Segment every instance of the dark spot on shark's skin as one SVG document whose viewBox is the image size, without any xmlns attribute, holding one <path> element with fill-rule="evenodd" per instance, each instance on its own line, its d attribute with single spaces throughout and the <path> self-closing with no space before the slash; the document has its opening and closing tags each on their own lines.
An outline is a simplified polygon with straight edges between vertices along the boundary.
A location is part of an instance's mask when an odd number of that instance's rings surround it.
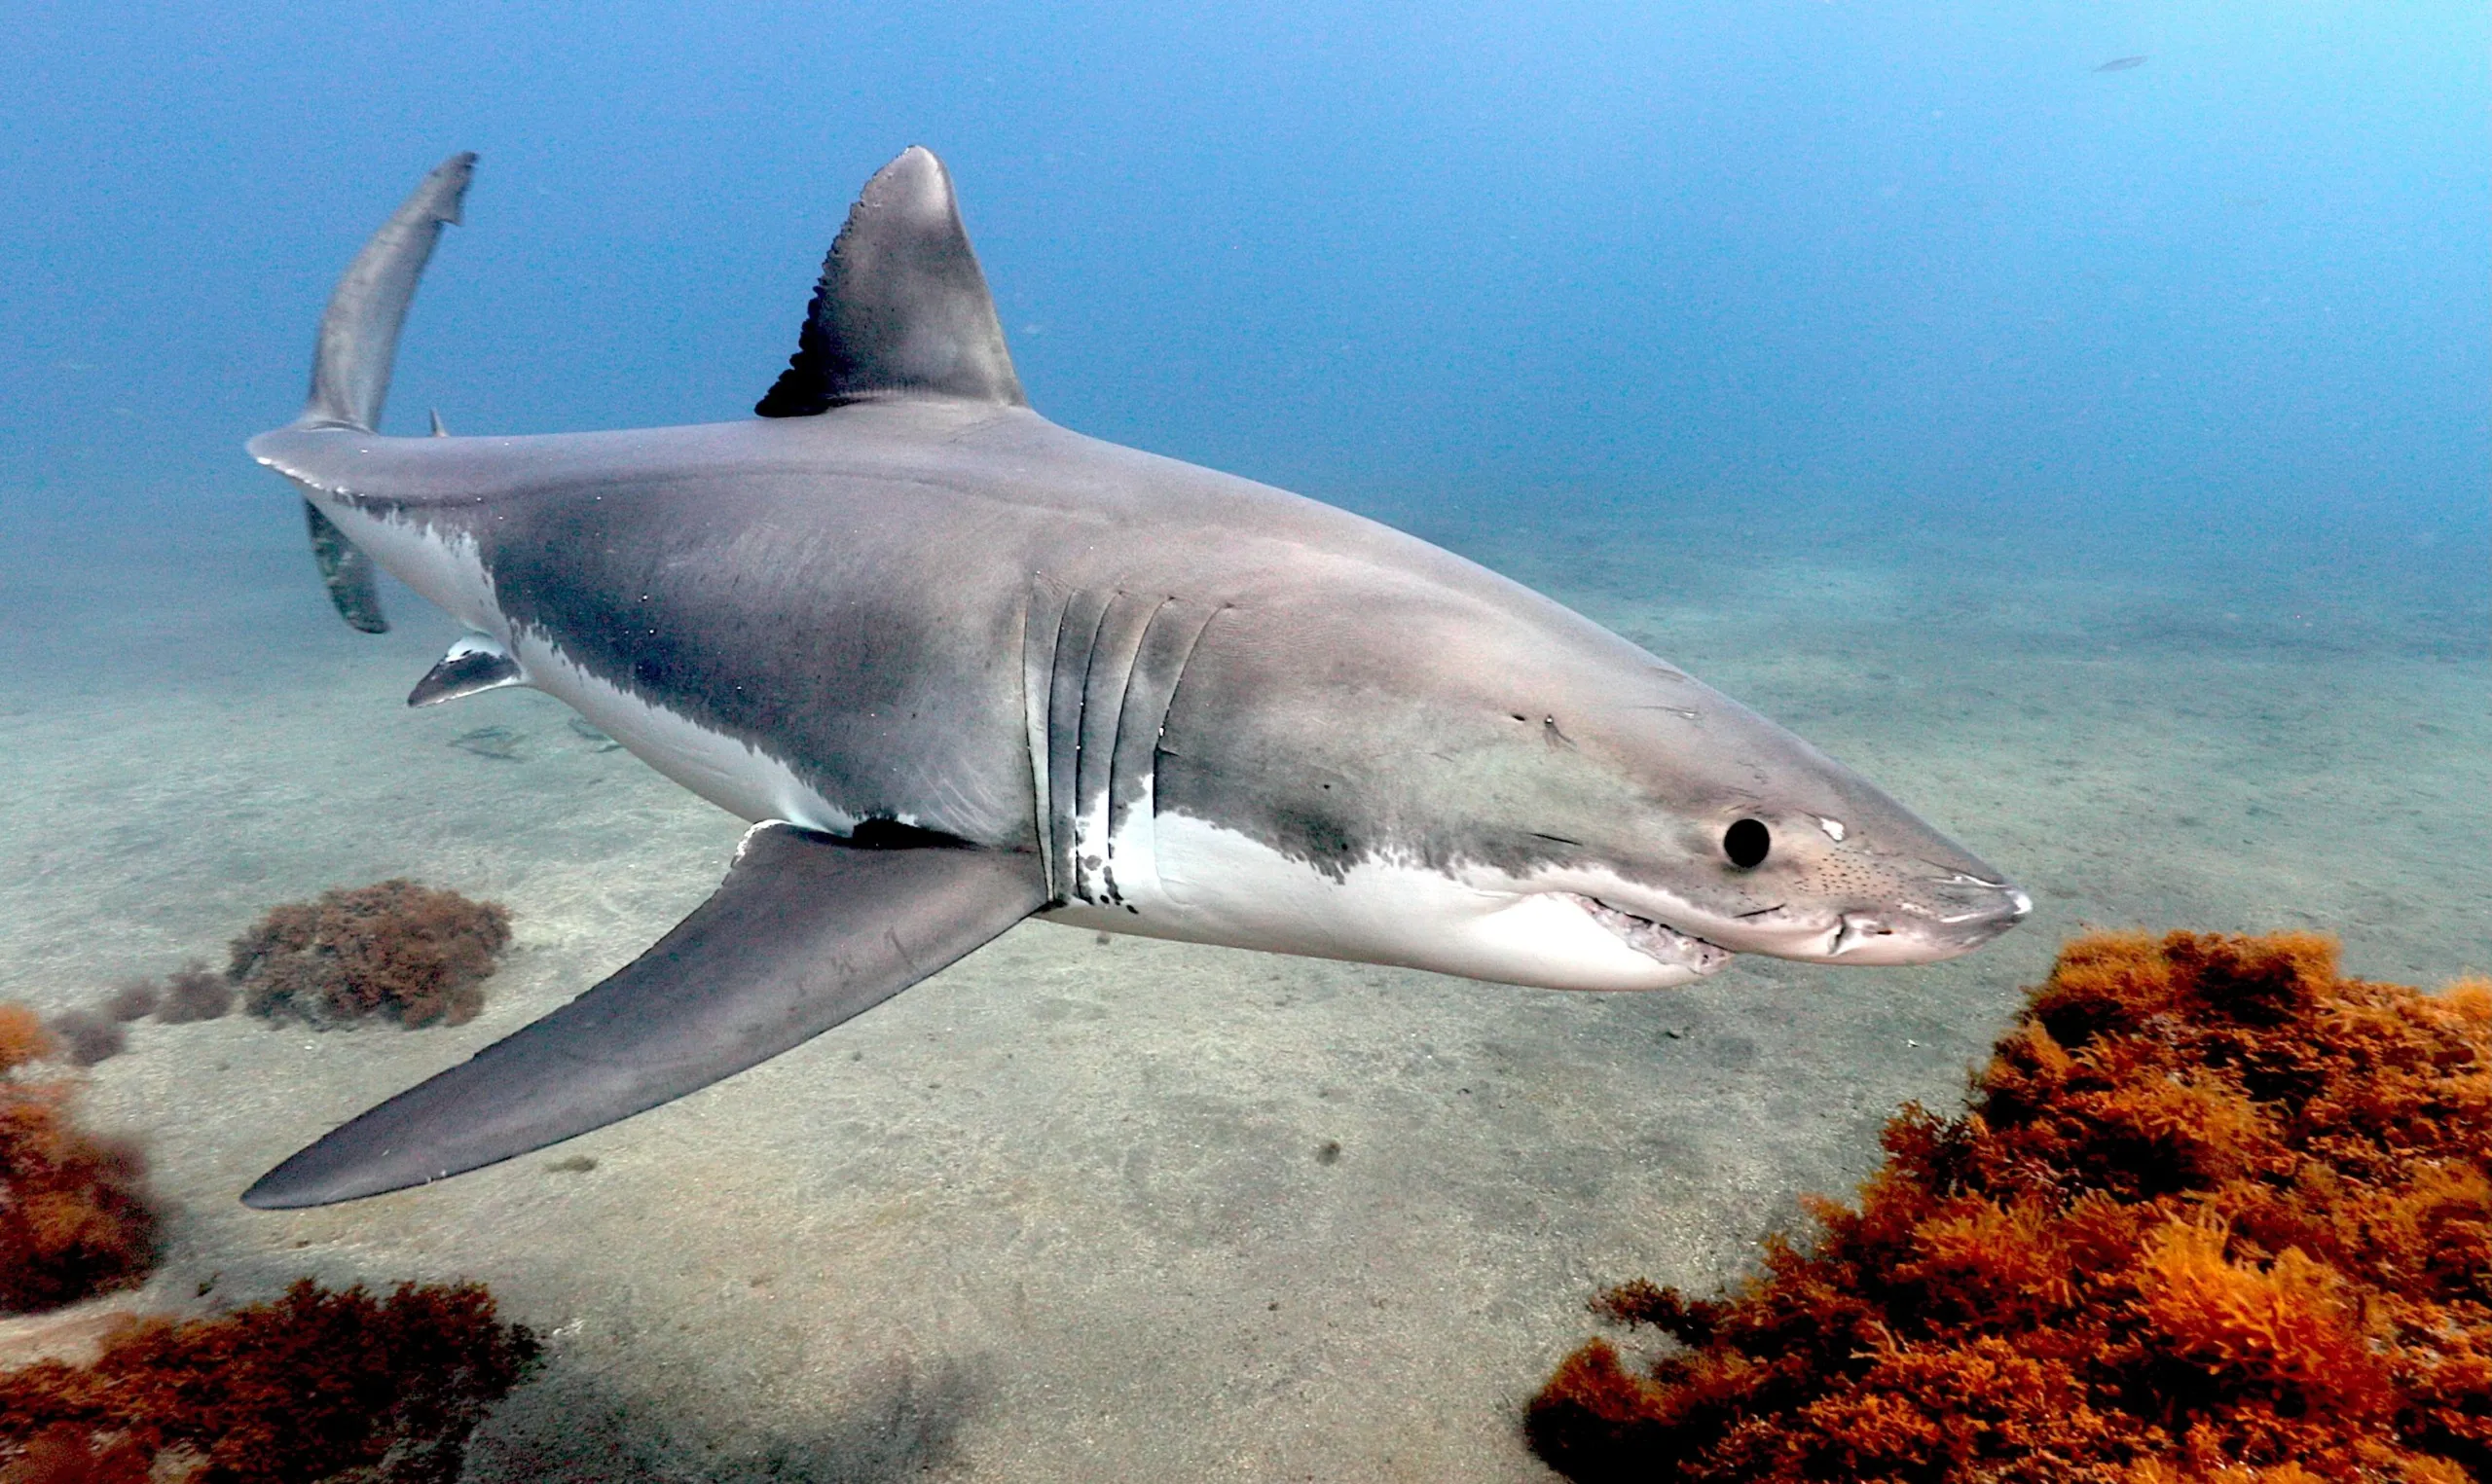
<svg viewBox="0 0 2492 1484">
<path fill-rule="evenodd" d="M 1284 853 L 1306 862 L 1334 881 L 1344 880 L 1350 868 L 1366 854 L 1347 820 L 1307 808 L 1279 810 L 1271 818 Z"/>
</svg>

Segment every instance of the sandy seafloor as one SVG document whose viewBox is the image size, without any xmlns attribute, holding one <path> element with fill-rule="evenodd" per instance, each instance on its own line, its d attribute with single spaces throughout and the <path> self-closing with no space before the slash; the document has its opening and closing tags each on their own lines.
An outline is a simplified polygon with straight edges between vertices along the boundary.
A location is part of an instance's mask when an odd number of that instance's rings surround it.
<svg viewBox="0 0 2492 1484">
<path fill-rule="evenodd" d="M 547 698 L 508 692 L 414 712 L 399 702 L 453 631 L 400 590 L 391 635 L 354 635 L 326 612 L 286 493 L 237 484 L 169 518 L 121 500 L 55 522 L 0 510 L 0 995 L 57 1010 L 222 946 L 271 904 L 401 874 L 509 903 L 518 938 L 481 1020 L 460 1030 L 315 1033 L 248 1020 L 135 1029 L 130 1051 L 92 1071 L 89 1121 L 144 1139 L 169 1217 L 165 1266 L 135 1303 L 191 1312 L 270 1294 L 299 1273 L 337 1283 L 476 1277 L 549 1339 L 549 1365 L 479 1433 L 474 1480 L 1299 1479 L 1515 1480 L 1547 1477 L 1518 1437 L 1522 1400 L 1592 1325 L 1585 1296 L 1631 1275 L 1704 1287 L 1735 1276 L 1807 1191 L 1846 1193 L 1875 1160 L 1878 1124 L 1907 1098 L 1946 1107 L 2063 936 L 2085 923 L 2335 930 L 2355 972 L 2424 985 L 2492 966 L 2492 751 L 2482 553 L 2467 542 L 2296 520 L 2246 547 L 2194 527 L 2086 530 L 1997 510 L 1925 525 L 1711 496 L 1554 496 L 1458 512 L 1407 503 L 1404 522 L 1579 606 L 1845 757 L 2034 890 L 2034 921 L 1974 958 L 1922 970 L 1831 970 L 1747 959 L 1694 989 L 1624 997 L 1558 994 L 1025 924 L 958 967 L 802 1049 L 667 1108 L 445 1185 L 310 1213 L 251 1213 L 234 1198 L 262 1170 L 337 1122 L 550 1008 L 632 957 L 710 891 L 742 826 L 617 752 L 599 752 Z M 522 734 L 516 761 L 490 760 L 448 743 L 496 723 Z"/>
</svg>

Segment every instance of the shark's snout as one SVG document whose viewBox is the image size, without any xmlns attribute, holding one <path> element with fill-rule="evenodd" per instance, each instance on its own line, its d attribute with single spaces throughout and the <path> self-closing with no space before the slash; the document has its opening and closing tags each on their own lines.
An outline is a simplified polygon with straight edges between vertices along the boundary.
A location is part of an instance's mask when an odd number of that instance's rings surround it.
<svg viewBox="0 0 2492 1484">
<path fill-rule="evenodd" d="M 2011 884 L 1956 872 L 1930 889 L 1914 892 L 1879 908 L 1842 912 L 1820 954 L 1825 960 L 1858 964 L 1906 964 L 1943 961 L 1981 947 L 2019 923 L 2032 911 L 2031 895 Z"/>
</svg>

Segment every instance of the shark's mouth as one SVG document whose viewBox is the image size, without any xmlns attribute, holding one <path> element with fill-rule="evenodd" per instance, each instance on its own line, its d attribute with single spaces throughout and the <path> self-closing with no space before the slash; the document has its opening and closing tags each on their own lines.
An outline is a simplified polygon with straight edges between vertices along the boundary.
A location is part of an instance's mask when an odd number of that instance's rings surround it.
<svg viewBox="0 0 2492 1484">
<path fill-rule="evenodd" d="M 1591 918 L 1635 951 L 1663 964 L 1684 969 L 1698 976 L 1709 975 L 1725 966 L 1735 956 L 1729 951 L 1658 922 L 1631 914 L 1590 897 L 1566 893 Z"/>
</svg>

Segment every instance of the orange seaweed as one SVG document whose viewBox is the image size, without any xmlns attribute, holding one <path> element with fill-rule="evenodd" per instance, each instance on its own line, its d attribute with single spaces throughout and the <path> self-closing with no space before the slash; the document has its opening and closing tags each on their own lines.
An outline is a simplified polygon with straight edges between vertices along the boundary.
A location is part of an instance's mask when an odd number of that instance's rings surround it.
<svg viewBox="0 0 2492 1484">
<path fill-rule="evenodd" d="M 141 1282 L 156 1263 L 158 1221 L 142 1188 L 143 1164 L 133 1146 L 96 1137 L 78 1127 L 68 1113 L 74 1083 L 38 1074 L 40 1062 L 60 1055 L 60 1045 L 32 1011 L 20 1004 L 0 1004 L 0 1314 L 46 1310 Z"/>
<path fill-rule="evenodd" d="M 1702 1483 L 1859 1480 L 1905 1484 L 2445 1484 L 2492 1476 L 2492 985 L 2466 981 L 2439 995 L 2339 976 L 2334 942 L 2319 935 L 2112 934 L 2071 941 L 1951 1120 L 1909 1105 L 1885 1130 L 1886 1160 L 1852 1205 L 1814 1203 L 1822 1236 L 1809 1251 L 1770 1239 L 1761 1275 L 1725 1299 L 1702 1300 L 1637 1281 L 1594 1301 L 1611 1321 L 1657 1326 L 1677 1343 L 1649 1366 L 1631 1366 L 1608 1341 L 1594 1338 L 1564 1360 L 1530 1406 L 1525 1430 L 1540 1456 L 1570 1478 Z"/>
<path fill-rule="evenodd" d="M 303 1279 L 276 1299 L 205 1320 L 131 1320 L 108 1337 L 97 1359 L 83 1367 L 53 1359 L 0 1375 L 0 1479 L 10 1484 L 103 1484 L 172 1476 L 206 1484 L 300 1484 L 336 1479 L 445 1484 L 458 1476 L 466 1438 L 491 1406 L 528 1376 L 538 1362 L 539 1342 L 526 1327 L 499 1321 L 491 1293 L 478 1285 L 402 1285 L 381 1299 L 359 1286 L 335 1293 Z"/>
</svg>

